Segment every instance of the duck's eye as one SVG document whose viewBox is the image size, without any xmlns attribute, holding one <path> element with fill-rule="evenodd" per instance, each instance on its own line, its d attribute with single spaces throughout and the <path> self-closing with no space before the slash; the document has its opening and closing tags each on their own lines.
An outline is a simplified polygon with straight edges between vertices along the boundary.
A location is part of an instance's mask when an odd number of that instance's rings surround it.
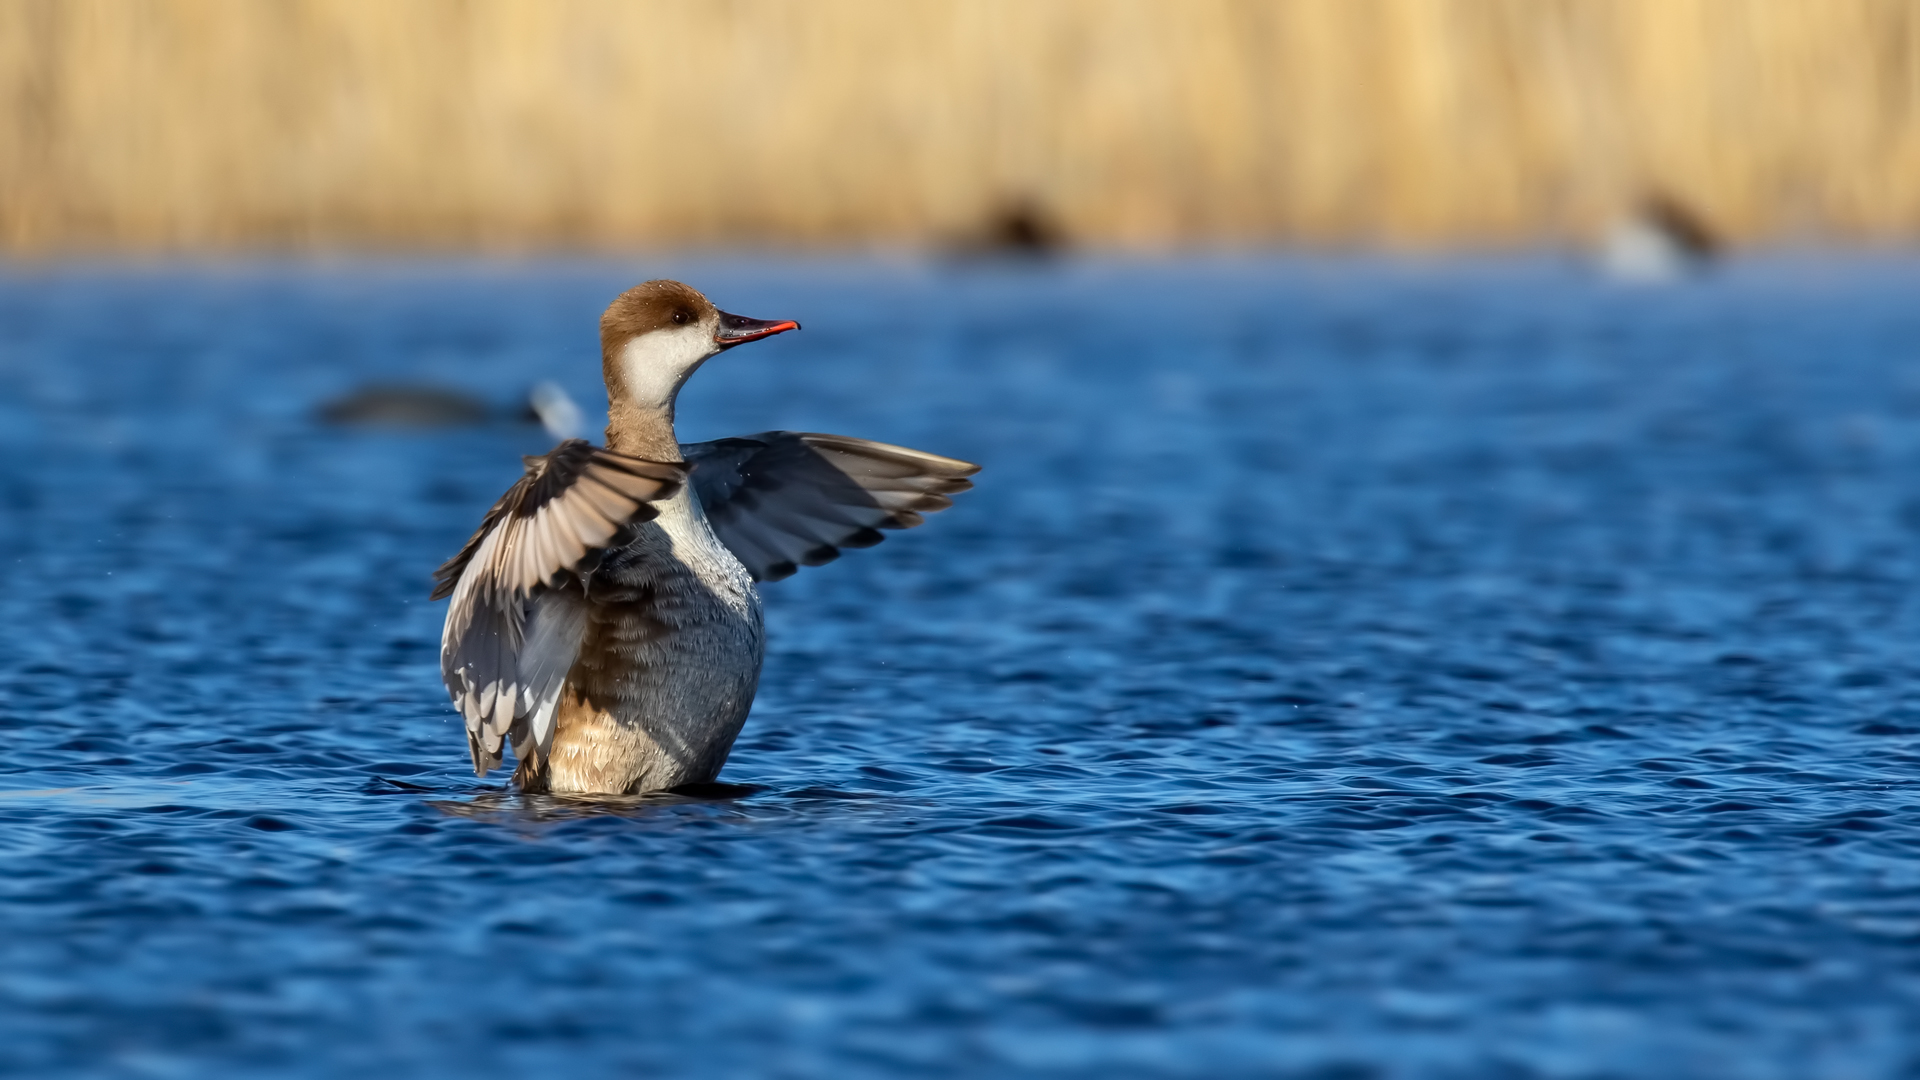
<svg viewBox="0 0 1920 1080">
<path fill-rule="evenodd" d="M 690 318 L 689 314 L 683 310 L 673 312 L 672 319 L 675 324 L 686 324 Z"/>
</svg>

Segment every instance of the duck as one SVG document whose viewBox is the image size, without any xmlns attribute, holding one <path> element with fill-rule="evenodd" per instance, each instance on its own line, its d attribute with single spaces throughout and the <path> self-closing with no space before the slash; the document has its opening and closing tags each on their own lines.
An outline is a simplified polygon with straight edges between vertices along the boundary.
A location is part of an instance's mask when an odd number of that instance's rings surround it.
<svg viewBox="0 0 1920 1080">
<path fill-rule="evenodd" d="M 1699 214 L 1675 198 L 1656 192 L 1642 199 L 1630 214 L 1616 221 L 1605 234 L 1599 250 L 1599 264 L 1608 277 L 1627 284 L 1666 284 L 1703 271 L 1723 252 L 1723 242 Z"/>
<path fill-rule="evenodd" d="M 614 298 L 599 321 L 602 365 L 609 403 L 604 445 L 566 438 L 547 454 L 523 458 L 524 473 L 490 509 L 465 545 L 434 572 L 433 600 L 449 600 L 442 636 L 441 673 L 453 704 L 464 718 L 470 758 L 477 777 L 501 766 L 509 746 L 516 760 L 510 782 L 523 793 L 588 796 L 644 794 L 715 781 L 755 699 L 766 650 L 760 586 L 882 541 L 883 531 L 913 528 L 972 486 L 975 463 L 893 445 L 831 434 L 779 430 L 688 445 L 678 442 L 674 412 L 681 388 L 708 360 L 731 348 L 801 329 L 798 321 L 754 319 L 722 312 L 698 290 L 678 281 L 653 279 Z"/>
</svg>

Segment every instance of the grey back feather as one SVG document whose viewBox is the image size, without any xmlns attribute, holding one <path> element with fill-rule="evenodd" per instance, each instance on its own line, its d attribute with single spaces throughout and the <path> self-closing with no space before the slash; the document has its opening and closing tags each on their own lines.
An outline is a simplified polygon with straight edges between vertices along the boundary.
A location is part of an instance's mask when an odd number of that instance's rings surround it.
<svg viewBox="0 0 1920 1080">
<path fill-rule="evenodd" d="M 873 441 L 816 433 L 774 431 L 679 447 L 693 469 L 690 483 L 712 530 L 758 581 L 775 581 L 794 574 L 799 566 L 816 566 L 837 559 L 842 548 L 874 546 L 884 538 L 878 530 L 910 528 L 923 523 L 923 515 L 950 507 L 950 495 L 970 489 L 977 464 Z"/>
</svg>

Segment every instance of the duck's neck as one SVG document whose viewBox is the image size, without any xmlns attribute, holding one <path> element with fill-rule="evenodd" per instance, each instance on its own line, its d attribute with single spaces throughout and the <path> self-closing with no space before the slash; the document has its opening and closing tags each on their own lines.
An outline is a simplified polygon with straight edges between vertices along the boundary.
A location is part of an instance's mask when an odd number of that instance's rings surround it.
<svg viewBox="0 0 1920 1080">
<path fill-rule="evenodd" d="M 674 429 L 674 404 L 671 399 L 663 405 L 642 405 L 626 399 L 610 402 L 608 425 L 605 432 L 607 448 L 620 453 L 652 461 L 675 462 L 682 460 Z"/>
</svg>

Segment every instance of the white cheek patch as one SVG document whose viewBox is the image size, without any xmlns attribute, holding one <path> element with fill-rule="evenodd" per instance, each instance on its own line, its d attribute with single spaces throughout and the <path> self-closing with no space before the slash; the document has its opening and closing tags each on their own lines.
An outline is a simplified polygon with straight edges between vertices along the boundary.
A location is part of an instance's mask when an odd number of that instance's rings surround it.
<svg viewBox="0 0 1920 1080">
<path fill-rule="evenodd" d="M 620 355 L 620 371 L 627 394 L 635 404 L 656 407 L 669 406 L 687 377 L 706 359 L 716 351 L 711 330 L 703 325 L 696 324 L 672 330 L 657 330 L 635 337 L 624 346 Z"/>
</svg>

